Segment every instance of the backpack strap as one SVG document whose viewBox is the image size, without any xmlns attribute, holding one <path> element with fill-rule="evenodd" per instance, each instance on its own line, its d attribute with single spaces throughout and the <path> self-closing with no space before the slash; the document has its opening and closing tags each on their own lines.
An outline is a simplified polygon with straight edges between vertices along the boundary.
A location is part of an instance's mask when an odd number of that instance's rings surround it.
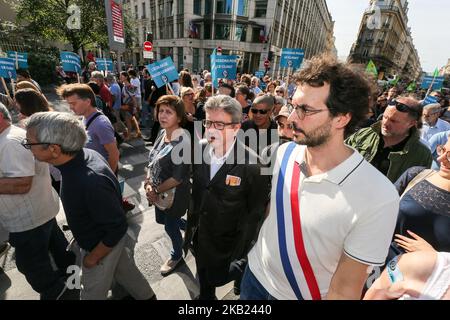
<svg viewBox="0 0 450 320">
<path fill-rule="evenodd" d="M 85 128 L 86 128 L 87 131 L 89 127 L 95 119 L 101 115 L 103 114 L 101 112 L 97 112 L 94 116 L 92 116 L 86 124 Z"/>
<path fill-rule="evenodd" d="M 422 171 L 411 180 L 402 194 L 400 199 L 403 198 L 404 195 L 415 186 L 415 185 L 431 176 L 435 173 L 435 171 L 431 169 L 426 169 Z"/>
</svg>

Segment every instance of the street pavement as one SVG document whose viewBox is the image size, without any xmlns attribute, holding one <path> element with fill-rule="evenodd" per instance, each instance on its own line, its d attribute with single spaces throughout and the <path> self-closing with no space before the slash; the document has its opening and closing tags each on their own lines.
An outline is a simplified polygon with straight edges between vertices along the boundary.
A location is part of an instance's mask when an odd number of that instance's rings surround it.
<svg viewBox="0 0 450 320">
<path fill-rule="evenodd" d="M 122 144 L 120 148 L 119 180 L 125 180 L 124 196 L 131 202 L 136 205 L 135 209 L 127 214 L 130 230 L 137 239 L 134 250 L 136 263 L 155 292 L 159 300 L 191 300 L 198 295 L 199 289 L 194 257 L 189 252 L 181 264 L 172 273 L 165 277 L 161 275 L 159 270 L 164 261 L 170 257 L 171 242 L 164 230 L 164 226 L 160 225 L 155 222 L 154 208 L 148 206 L 143 186 L 148 153 L 151 147 L 146 145 L 142 140 L 135 140 Z M 0 258 L 0 300 L 19 300 L 23 299 L 34 300 L 39 299 L 39 295 L 30 287 L 25 278 L 16 268 L 14 258 L 14 251 L 12 247 L 6 255 Z M 217 298 L 225 300 L 235 300 L 239 298 L 233 294 L 233 282 L 217 289 Z M 46 95 L 56 111 L 68 110 L 67 105 L 59 100 L 53 92 L 47 92 Z M 61 209 L 57 217 L 58 222 L 61 226 L 67 222 L 61 204 Z M 70 231 L 65 231 L 66 236 L 70 241 L 72 237 Z"/>
</svg>

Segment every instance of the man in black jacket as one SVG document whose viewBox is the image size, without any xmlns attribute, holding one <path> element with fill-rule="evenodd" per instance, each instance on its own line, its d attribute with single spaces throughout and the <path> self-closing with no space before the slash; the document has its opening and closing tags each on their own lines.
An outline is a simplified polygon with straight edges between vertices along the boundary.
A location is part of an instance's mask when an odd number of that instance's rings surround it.
<svg viewBox="0 0 450 320">
<path fill-rule="evenodd" d="M 194 207 L 193 212 L 188 218 L 188 226 L 196 226 L 196 231 L 193 239 L 193 243 L 200 285 L 200 294 L 198 299 L 203 300 L 216 299 L 215 288 L 235 280 L 235 287 L 239 288 L 240 280 L 246 264 L 246 256 L 256 238 L 259 225 L 263 219 L 269 192 L 269 177 L 261 174 L 261 167 L 259 159 L 256 153 L 249 149 L 236 138 L 240 126 L 242 115 L 242 108 L 236 100 L 228 96 L 220 95 L 208 100 L 205 106 L 206 118 L 203 123 L 206 129 L 206 134 L 209 144 L 201 150 L 203 155 L 202 163 L 194 165 L 193 188 L 193 195 Z"/>
<path fill-rule="evenodd" d="M 51 112 L 35 113 L 30 119 L 27 125 L 27 143 L 36 159 L 56 166 L 62 173 L 61 199 L 69 226 L 81 250 L 82 255 L 81 300 L 106 300 L 108 292 L 114 280 L 128 291 L 134 299 L 144 300 L 154 298 L 154 294 L 148 283 L 136 266 L 132 252 L 126 247 L 128 226 L 122 206 L 120 187 L 116 177 L 103 157 L 94 150 L 83 149 L 87 139 L 87 135 L 83 125 L 79 122 L 77 118 L 67 113 Z"/>
</svg>

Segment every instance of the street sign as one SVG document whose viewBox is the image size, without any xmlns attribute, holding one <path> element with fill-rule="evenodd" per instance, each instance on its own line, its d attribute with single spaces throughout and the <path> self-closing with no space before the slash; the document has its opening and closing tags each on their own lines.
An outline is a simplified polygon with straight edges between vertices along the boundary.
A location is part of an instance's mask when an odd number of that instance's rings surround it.
<svg viewBox="0 0 450 320">
<path fill-rule="evenodd" d="M 146 51 L 151 52 L 153 48 L 153 46 L 151 42 L 149 41 L 145 41 L 143 45 L 144 51 Z"/>
<path fill-rule="evenodd" d="M 143 58 L 146 59 L 154 59 L 154 53 L 149 51 L 144 51 L 143 54 Z"/>
</svg>

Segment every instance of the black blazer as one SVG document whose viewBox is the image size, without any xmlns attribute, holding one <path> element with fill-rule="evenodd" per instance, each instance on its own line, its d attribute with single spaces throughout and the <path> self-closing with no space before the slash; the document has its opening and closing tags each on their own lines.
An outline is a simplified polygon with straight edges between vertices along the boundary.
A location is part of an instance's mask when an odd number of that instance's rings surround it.
<svg viewBox="0 0 450 320">
<path fill-rule="evenodd" d="M 192 191 L 193 209 L 188 218 L 188 227 L 191 231 L 191 235 L 195 235 L 194 248 L 197 263 L 199 267 L 215 267 L 226 266 L 236 259 L 244 259 L 257 237 L 257 233 L 264 217 L 265 209 L 269 199 L 270 183 L 270 176 L 261 174 L 261 168 L 260 159 L 257 154 L 248 148 L 241 141 L 237 141 L 227 160 L 216 174 L 210 181 L 210 146 L 205 146 L 203 151 L 204 159 L 202 165 L 194 165 L 193 172 L 193 187 Z M 227 181 L 234 180 L 234 185 L 227 185 Z M 189 234 L 186 240 L 190 241 Z"/>
</svg>

